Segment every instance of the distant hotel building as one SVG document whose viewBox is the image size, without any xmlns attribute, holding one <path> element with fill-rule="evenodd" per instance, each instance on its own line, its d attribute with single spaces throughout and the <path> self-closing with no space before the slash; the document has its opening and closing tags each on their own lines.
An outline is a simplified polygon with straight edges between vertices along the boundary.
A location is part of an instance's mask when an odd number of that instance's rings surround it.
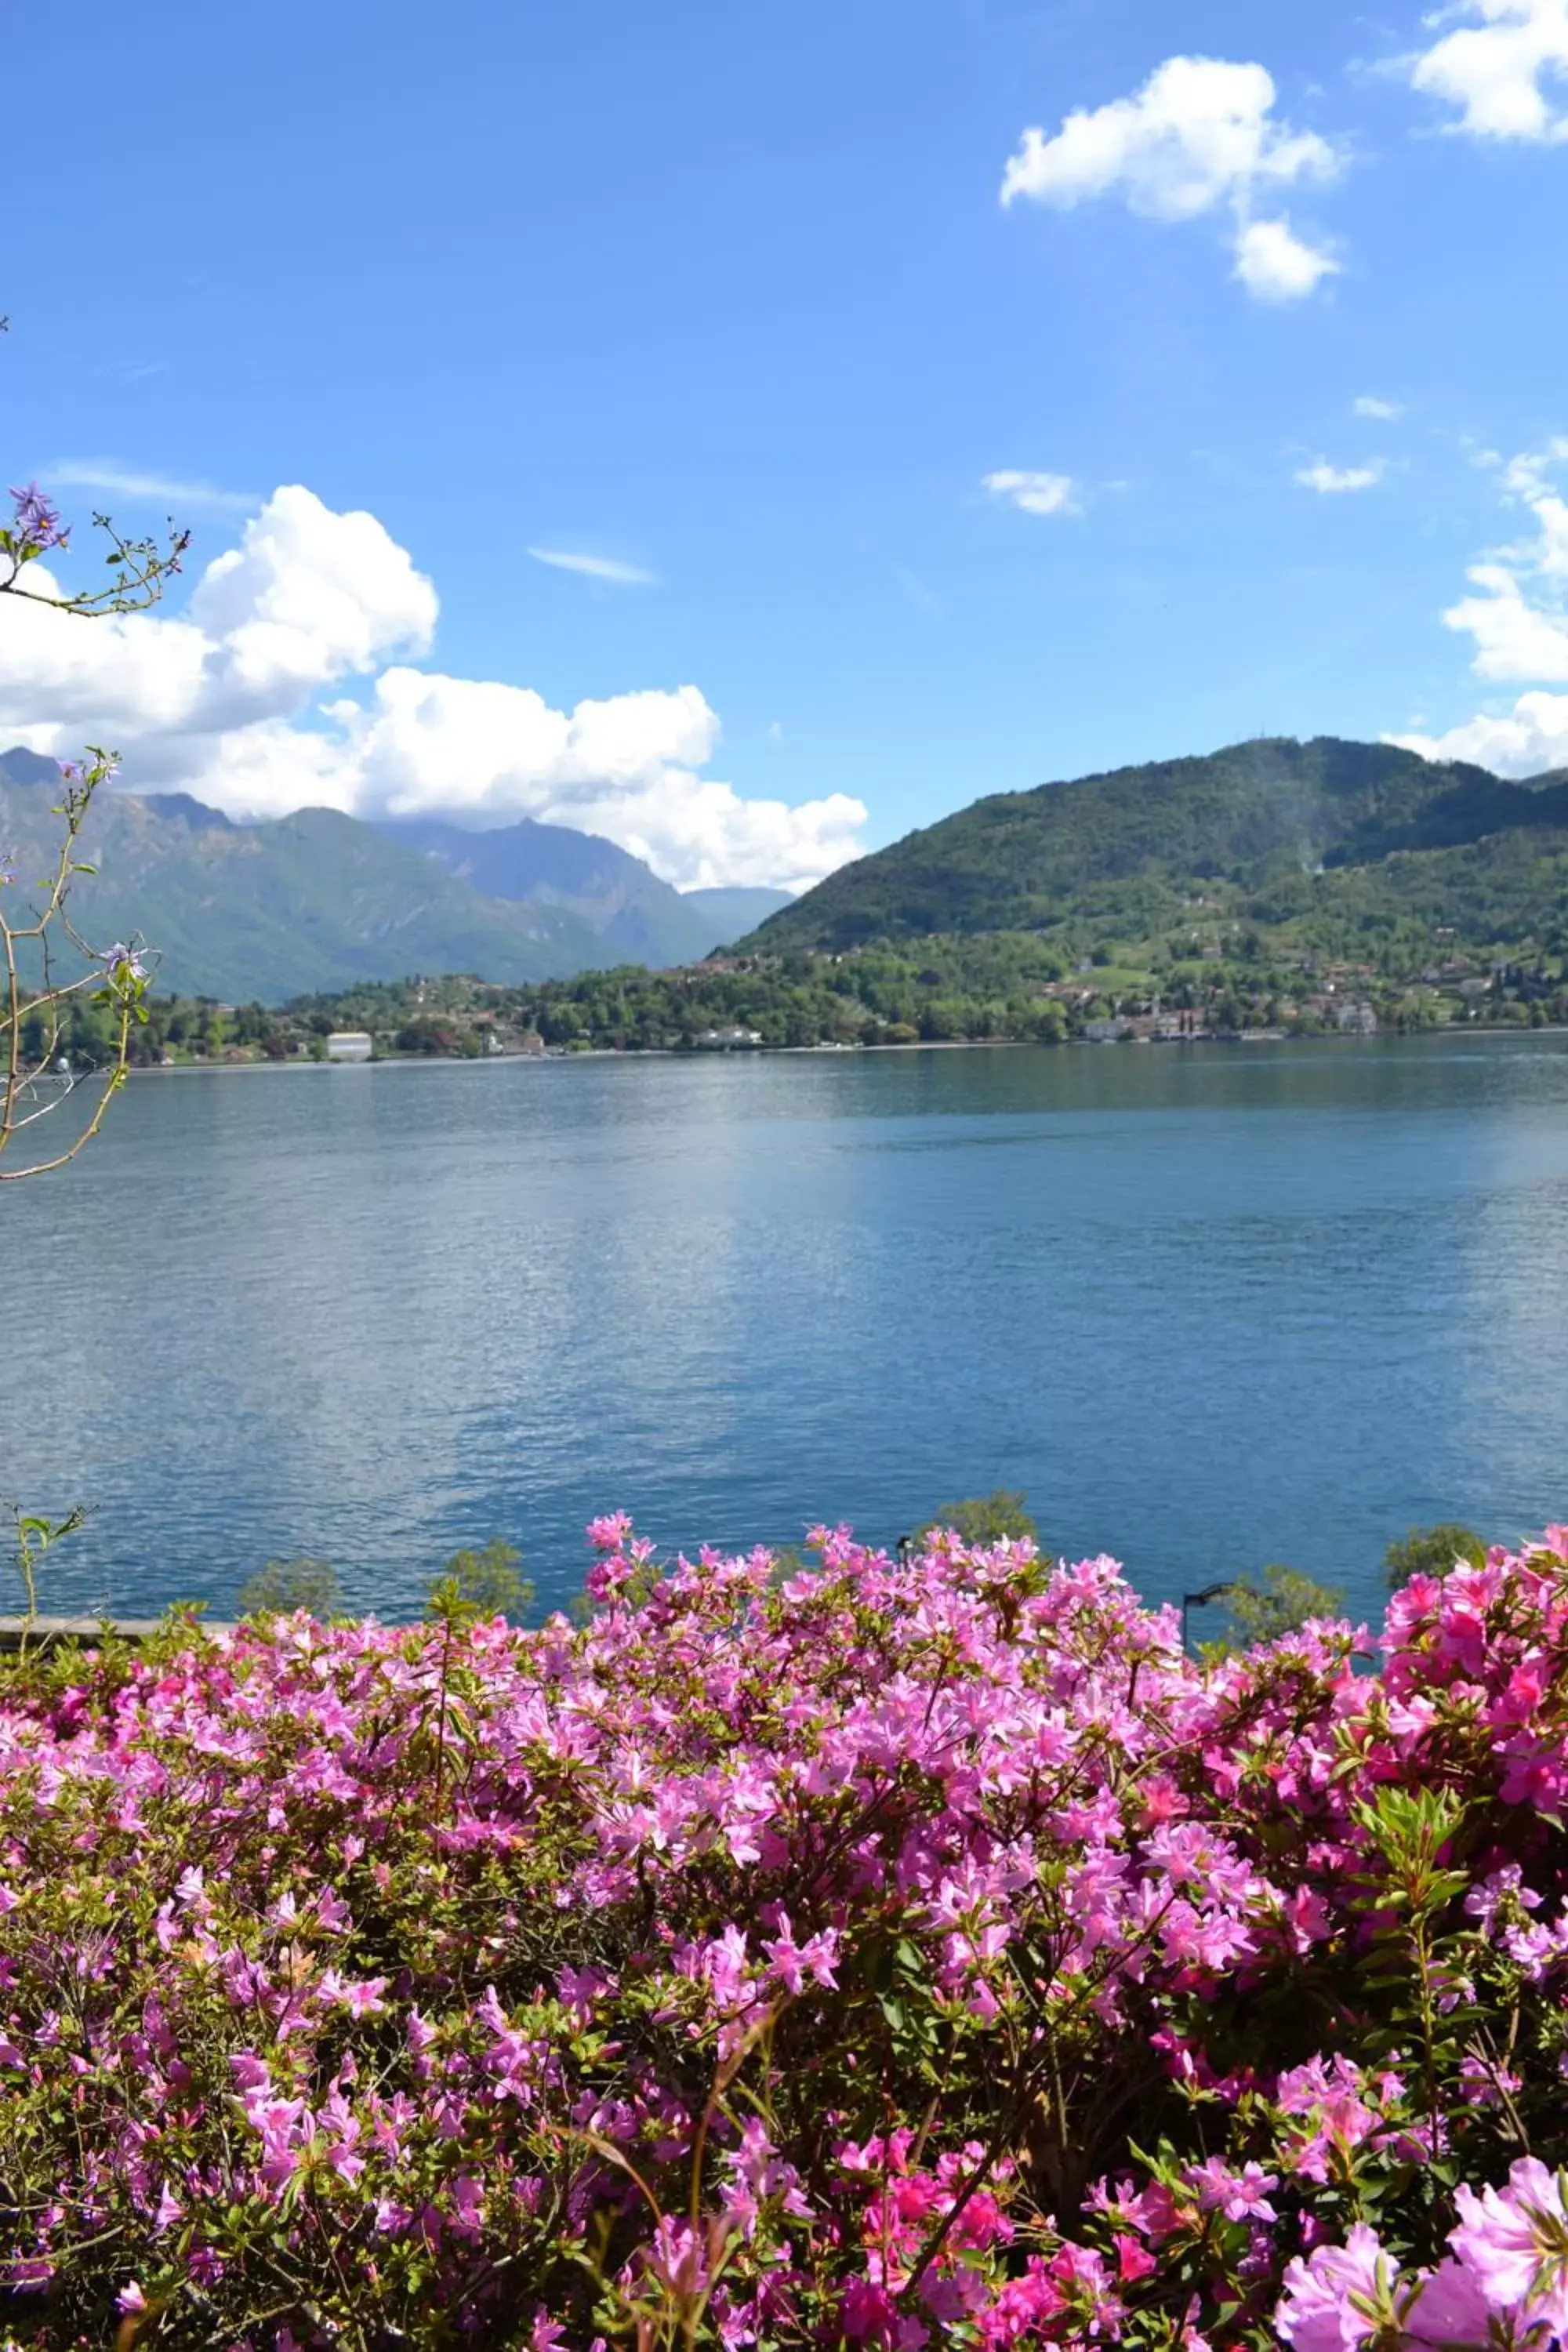
<svg viewBox="0 0 1568 2352">
<path fill-rule="evenodd" d="M 371 1060 L 373 1050 L 373 1039 L 367 1032 L 339 1032 L 329 1034 L 326 1043 L 327 1059 L 331 1062 L 365 1062 Z"/>
<path fill-rule="evenodd" d="M 698 1049 L 726 1051 L 760 1047 L 763 1043 L 762 1033 L 739 1025 L 731 1025 L 712 1028 L 698 1034 L 693 1042 Z"/>
</svg>

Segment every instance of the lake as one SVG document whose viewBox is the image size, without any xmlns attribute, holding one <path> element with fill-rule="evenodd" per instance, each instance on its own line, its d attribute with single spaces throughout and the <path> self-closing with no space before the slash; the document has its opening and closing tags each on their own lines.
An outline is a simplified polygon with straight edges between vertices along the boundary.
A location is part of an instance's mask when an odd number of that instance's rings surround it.
<svg viewBox="0 0 1568 2352">
<path fill-rule="evenodd" d="M 270 1556 L 329 1558 L 356 1609 L 412 1614 L 428 1579 L 458 1545 L 507 1536 L 548 1601 L 578 1590 L 587 1517 L 623 1507 L 662 1545 L 789 1543 L 823 1517 L 889 1543 L 942 1501 L 1004 1485 L 1023 1488 L 1054 1548 L 1116 1554 L 1152 1600 L 1280 1559 L 1344 1586 L 1360 1612 L 1380 1606 L 1382 1548 L 1411 1525 L 1455 1517 L 1509 1538 L 1568 1511 L 1568 1038 L 1521 1036 L 1171 1048 L 1021 1049 L 153 1073 L 129 1085 L 98 1143 L 66 1172 L 1 1194 L 11 1324 L 0 1382 L 5 1490 L 35 1509 L 89 1506 L 89 1525 L 51 1558 L 43 1606 L 142 1613 L 193 1595 L 226 1612 L 242 1580 Z"/>
</svg>

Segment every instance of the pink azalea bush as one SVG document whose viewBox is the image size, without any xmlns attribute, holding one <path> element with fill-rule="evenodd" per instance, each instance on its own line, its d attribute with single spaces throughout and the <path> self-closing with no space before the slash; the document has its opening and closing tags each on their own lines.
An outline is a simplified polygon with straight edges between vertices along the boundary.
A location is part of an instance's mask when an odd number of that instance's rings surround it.
<svg viewBox="0 0 1568 2352">
<path fill-rule="evenodd" d="M 0 2341 L 16 2347 L 1544 2347 L 1568 2340 L 1568 1535 L 1409 1587 L 1392 1601 L 1376 1673 L 1366 1632 L 1326 1622 L 1215 1665 L 1184 1658 L 1173 1613 L 1143 1609 L 1110 1559 L 1047 1570 L 1023 1543 L 972 1551 L 944 1538 L 902 1566 L 824 1529 L 810 1572 L 709 1553 L 658 1580 L 623 1518 L 598 1522 L 590 1620 L 380 1627 L 278 1618 L 220 1638 L 177 1627 L 153 1649 L 26 1662 L 0 1683 Z"/>
</svg>

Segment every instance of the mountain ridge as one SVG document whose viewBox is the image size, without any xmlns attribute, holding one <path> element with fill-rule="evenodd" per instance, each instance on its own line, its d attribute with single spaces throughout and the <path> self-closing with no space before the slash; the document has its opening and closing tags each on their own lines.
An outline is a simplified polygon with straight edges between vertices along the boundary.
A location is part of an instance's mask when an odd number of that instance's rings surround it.
<svg viewBox="0 0 1568 2352">
<path fill-rule="evenodd" d="M 837 953 L 872 940 L 1010 930 L 1046 930 L 1095 907 L 1177 905 L 1180 889 L 1212 881 L 1253 887 L 1316 871 L 1379 865 L 1399 855 L 1467 849 L 1510 834 L 1568 835 L 1568 780 L 1559 772 L 1515 782 L 1468 763 L 1430 761 L 1401 747 L 1324 737 L 1255 739 L 1204 755 L 1141 764 L 984 798 L 837 871 L 752 930 L 737 947 L 770 954 L 800 948 Z"/>
<path fill-rule="evenodd" d="M 182 792 L 135 793 L 100 792 L 82 836 L 82 853 L 99 870 L 72 887 L 78 925 L 94 940 L 142 937 L 157 954 L 157 986 L 230 1002 L 269 1001 L 423 971 L 472 972 L 508 985 L 638 961 L 655 966 L 698 960 L 721 942 L 723 893 L 680 894 L 629 853 L 599 837 L 526 820 L 491 834 L 468 834 L 433 819 L 377 824 L 321 807 L 246 825 Z M 51 815 L 58 763 L 19 747 L 0 754 L 0 844 L 17 852 L 24 876 L 43 874 L 58 848 L 58 826 Z M 757 918 L 748 907 L 732 929 Z"/>
<path fill-rule="evenodd" d="M 732 900 L 760 895 L 777 904 L 787 903 L 788 894 L 700 890 L 680 893 L 634 855 L 602 836 L 527 817 L 492 829 L 471 830 L 437 818 L 377 819 L 377 830 L 428 856 L 449 872 L 491 898 L 559 907 L 586 921 L 619 960 L 665 966 L 699 961 L 717 945 Z M 766 910 L 737 908 L 735 929 L 744 929 Z"/>
</svg>

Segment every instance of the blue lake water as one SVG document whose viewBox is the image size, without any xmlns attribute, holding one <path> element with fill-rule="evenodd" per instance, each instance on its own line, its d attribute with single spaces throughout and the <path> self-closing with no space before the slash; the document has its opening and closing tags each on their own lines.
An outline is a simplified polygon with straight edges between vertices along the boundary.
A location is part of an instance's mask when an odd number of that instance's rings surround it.
<svg viewBox="0 0 1568 2352">
<path fill-rule="evenodd" d="M 1151 1599 L 1281 1559 L 1343 1585 L 1363 1612 L 1379 1605 L 1382 1547 L 1408 1526 L 1456 1516 L 1503 1538 L 1568 1514 L 1568 1038 L 1530 1036 L 1160 1049 L 1011 1050 L 153 1074 L 126 1088 L 99 1143 L 68 1171 L 0 1194 L 10 1329 L 0 1371 L 1 1489 L 36 1507 L 90 1507 L 89 1526 L 54 1556 L 45 1605 L 138 1613 L 191 1595 L 222 1611 L 268 1557 L 325 1556 L 358 1609 L 406 1612 L 458 1544 L 508 1536 L 548 1600 L 578 1589 L 588 1516 L 623 1506 L 663 1545 L 793 1540 L 822 1517 L 889 1542 L 948 1497 L 1019 1486 L 1054 1547 L 1118 1554 Z"/>
</svg>

